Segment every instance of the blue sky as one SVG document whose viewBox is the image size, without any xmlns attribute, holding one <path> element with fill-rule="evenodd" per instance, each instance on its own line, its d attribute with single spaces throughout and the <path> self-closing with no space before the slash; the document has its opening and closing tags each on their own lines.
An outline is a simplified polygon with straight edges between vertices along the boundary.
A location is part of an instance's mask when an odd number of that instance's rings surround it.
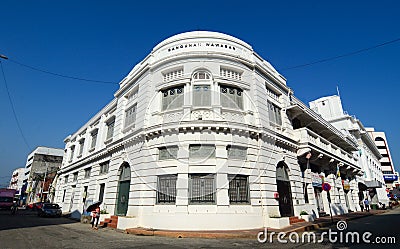
<svg viewBox="0 0 400 249">
<path fill-rule="evenodd" d="M 28 153 L 38 146 L 64 147 L 63 139 L 76 130 L 113 98 L 113 94 L 118 88 L 118 84 L 101 84 L 62 78 L 32 70 L 20 65 L 16 62 L 60 74 L 103 81 L 118 82 L 161 41 L 177 33 L 195 30 L 209 30 L 230 34 L 251 44 L 257 53 L 267 60 L 282 74 L 287 78 L 287 83 L 294 91 L 296 96 L 306 103 L 320 97 L 335 94 L 338 85 L 345 110 L 359 118 L 366 127 L 371 126 L 386 132 L 396 168 L 400 169 L 400 158 L 398 154 L 400 146 L 398 99 L 400 72 L 399 67 L 400 41 L 355 55 L 295 69 L 286 68 L 344 54 L 400 38 L 400 3 L 395 1 L 170 1 L 88 1 L 1 1 L 0 52 L 11 59 L 2 62 L 10 93 L 21 128 L 29 145 L 25 144 L 16 124 L 9 101 L 3 78 L 0 76 L 0 129 L 1 133 L 0 154 L 0 186 L 8 182 L 14 168 L 24 167 Z"/>
</svg>

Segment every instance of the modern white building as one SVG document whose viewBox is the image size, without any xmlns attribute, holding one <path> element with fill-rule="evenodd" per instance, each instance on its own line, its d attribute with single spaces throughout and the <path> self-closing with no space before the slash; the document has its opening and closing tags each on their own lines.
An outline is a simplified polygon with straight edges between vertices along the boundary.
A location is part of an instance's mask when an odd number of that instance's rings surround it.
<svg viewBox="0 0 400 249">
<path fill-rule="evenodd" d="M 16 196 L 20 196 L 21 190 L 23 185 L 23 181 L 25 176 L 25 168 L 18 168 L 13 171 L 9 186 L 10 189 L 14 189 L 17 190 Z"/>
<path fill-rule="evenodd" d="M 382 156 L 374 141 L 370 136 L 360 120 L 346 113 L 343 109 L 340 96 L 335 95 L 331 96 L 323 97 L 309 103 L 311 109 L 320 114 L 321 116 L 338 129 L 346 136 L 353 136 L 358 142 L 359 161 L 359 166 L 363 171 L 365 173 L 357 178 L 359 191 L 359 198 L 361 202 L 365 197 L 369 199 L 371 204 L 376 204 L 381 203 L 388 206 L 389 202 L 387 195 L 384 178 L 380 161 Z M 343 179 L 343 183 L 348 179 Z"/>
<path fill-rule="evenodd" d="M 294 96 L 284 77 L 254 51 L 250 45 L 232 36 L 214 32 L 196 31 L 175 35 L 163 41 L 120 82 L 120 88 L 114 94 L 114 99 L 79 129 L 65 139 L 66 151 L 61 169 L 58 173 L 55 202 L 61 204 L 64 212 L 80 213 L 88 201 L 102 201 L 101 209 L 119 216 L 118 229 L 139 227 L 159 229 L 190 230 L 246 229 L 266 227 L 281 227 L 289 225 L 290 217 L 299 216 L 302 210 L 314 217 L 328 213 L 330 205 L 334 215 L 358 209 L 358 184 L 355 176 L 363 174 L 358 162 L 357 141 L 344 135 Z M 344 175 L 349 181 L 349 191 L 344 191 L 342 180 L 338 175 Z M 322 180 L 333 188 L 329 193 L 321 189 Z M 332 203 L 328 204 L 328 195 Z"/>
<path fill-rule="evenodd" d="M 23 203 L 28 204 L 34 202 L 42 201 L 50 199 L 51 196 L 54 191 L 50 191 L 52 183 L 55 177 L 56 173 L 61 166 L 62 161 L 64 153 L 63 149 L 54 148 L 39 146 L 28 155 L 26 164 L 25 168 L 24 185 L 22 189 L 21 194 L 23 197 Z"/>
<path fill-rule="evenodd" d="M 375 142 L 375 143 L 379 150 L 382 156 L 381 161 L 383 176 L 386 184 L 386 188 L 390 191 L 394 188 L 400 188 L 398 172 L 395 171 L 395 169 L 391 155 L 388 143 L 385 132 L 379 131 L 375 131 L 375 129 L 373 128 L 366 128 L 366 129 Z"/>
</svg>

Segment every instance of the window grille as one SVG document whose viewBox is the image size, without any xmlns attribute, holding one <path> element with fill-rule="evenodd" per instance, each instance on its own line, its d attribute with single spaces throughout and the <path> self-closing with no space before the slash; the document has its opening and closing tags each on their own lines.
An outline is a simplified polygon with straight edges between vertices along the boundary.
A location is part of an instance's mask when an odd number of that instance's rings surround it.
<svg viewBox="0 0 400 249">
<path fill-rule="evenodd" d="M 215 145 L 211 145 L 205 144 L 207 145 L 197 144 L 191 144 L 193 145 L 189 145 L 189 158 L 215 158 Z"/>
<path fill-rule="evenodd" d="M 228 176 L 229 184 L 229 189 L 228 191 L 230 203 L 249 203 L 249 191 L 248 176 L 240 175 L 230 175 Z"/>
<path fill-rule="evenodd" d="M 133 124 L 135 124 L 136 118 L 136 110 L 137 106 L 136 104 L 126 110 L 125 115 L 125 127 L 127 127 Z"/>
<path fill-rule="evenodd" d="M 190 183 L 189 182 L 190 192 L 190 203 L 215 203 L 215 194 L 216 190 L 215 181 L 215 175 L 211 174 L 191 174 L 189 179 Z"/>
<path fill-rule="evenodd" d="M 165 175 L 161 176 L 158 176 L 157 187 L 157 203 L 175 203 L 176 199 L 176 187 L 177 175 Z"/>
<path fill-rule="evenodd" d="M 166 73 L 163 75 L 164 81 L 170 81 L 172 80 L 183 76 L 183 68 L 176 70 Z"/>
<path fill-rule="evenodd" d="M 162 91 L 162 110 L 174 109 L 182 107 L 184 102 L 184 87 L 182 86 L 178 86 L 172 88 L 166 89 Z"/>
<path fill-rule="evenodd" d="M 229 69 L 224 68 L 220 68 L 220 75 L 223 77 L 239 80 L 243 79 L 242 78 L 242 73 Z"/>
<path fill-rule="evenodd" d="M 229 86 L 221 85 L 220 88 L 221 105 L 224 107 L 236 109 L 243 109 L 243 91 L 239 88 L 237 88 Z"/>
<path fill-rule="evenodd" d="M 178 152 L 179 148 L 176 146 L 173 146 L 169 147 L 163 147 L 159 148 L 159 160 L 174 159 L 178 158 L 177 157 Z"/>
<path fill-rule="evenodd" d="M 228 154 L 228 159 L 238 159 L 245 160 L 247 156 L 247 148 L 243 147 L 235 146 L 227 146 Z"/>
</svg>

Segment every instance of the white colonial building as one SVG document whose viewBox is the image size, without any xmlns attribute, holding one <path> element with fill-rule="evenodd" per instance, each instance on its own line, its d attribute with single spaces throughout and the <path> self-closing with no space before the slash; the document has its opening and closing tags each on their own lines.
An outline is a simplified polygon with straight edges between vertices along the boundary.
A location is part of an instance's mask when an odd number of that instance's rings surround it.
<svg viewBox="0 0 400 249">
<path fill-rule="evenodd" d="M 359 191 L 359 198 L 361 202 L 365 197 L 369 199 L 371 204 L 376 204 L 381 203 L 388 207 L 389 199 L 387 195 L 384 177 L 380 160 L 382 157 L 380 151 L 364 126 L 360 120 L 346 113 L 343 109 L 340 96 L 335 95 L 321 98 L 314 101 L 310 102 L 310 108 L 319 114 L 338 129 L 342 131 L 343 134 L 354 137 L 358 141 L 359 147 L 358 152 L 360 157 L 359 164 L 364 173 L 363 175 L 357 178 Z M 344 179 L 342 180 L 346 181 L 349 179 Z"/>
<path fill-rule="evenodd" d="M 163 41 L 121 81 L 119 90 L 114 94 L 115 98 L 76 132 L 66 138 L 66 153 L 57 183 L 55 202 L 60 203 L 65 212 L 82 213 L 85 203 L 100 200 L 102 209 L 119 216 L 118 229 L 138 227 L 159 229 L 192 230 L 245 229 L 267 227 L 280 227 L 289 225 L 289 218 L 306 212 L 313 217 L 329 212 L 328 194 L 320 188 L 323 181 L 333 186 L 329 194 L 332 203 L 331 208 L 334 215 L 356 210 L 358 203 L 358 187 L 356 176 L 363 173 L 358 162 L 357 143 L 352 137 L 347 137 L 297 99 L 286 83 L 286 79 L 254 51 L 250 45 L 232 36 L 213 32 L 197 31 L 176 35 Z M 344 191 L 339 174 L 349 179 L 349 192 Z"/>
</svg>

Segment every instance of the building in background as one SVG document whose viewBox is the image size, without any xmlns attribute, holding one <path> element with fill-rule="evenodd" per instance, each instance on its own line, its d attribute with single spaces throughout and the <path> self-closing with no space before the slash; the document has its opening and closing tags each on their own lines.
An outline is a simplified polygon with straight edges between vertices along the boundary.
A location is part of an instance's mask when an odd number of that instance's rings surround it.
<svg viewBox="0 0 400 249">
<path fill-rule="evenodd" d="M 64 151 L 63 149 L 44 147 L 38 147 L 28 155 L 25 170 L 24 184 L 23 189 L 26 190 L 22 193 L 22 202 L 25 204 L 41 201 L 47 201 L 51 199 L 52 192 L 54 192 L 54 187 L 52 190 L 51 185 L 56 175 L 57 170 L 61 167 L 61 164 L 63 159 Z"/>
<path fill-rule="evenodd" d="M 361 201 L 366 198 L 369 198 L 371 204 L 376 204 L 381 203 L 388 207 L 389 201 L 387 195 L 384 177 L 380 161 L 379 161 L 382 157 L 380 151 L 367 131 L 360 120 L 344 111 L 342 105 L 340 96 L 335 95 L 320 98 L 310 102 L 310 108 L 319 114 L 338 129 L 346 136 L 351 136 L 358 141 L 358 151 L 360 159 L 358 162 L 360 167 L 363 171 L 363 176 L 358 176 L 359 200 Z M 342 179 L 344 184 L 348 179 Z"/>
<path fill-rule="evenodd" d="M 375 129 L 373 128 L 366 128 L 368 132 L 375 142 L 375 143 L 379 150 L 382 155 L 381 161 L 383 176 L 386 184 L 386 188 L 390 191 L 394 189 L 399 189 L 400 185 L 399 184 L 399 179 L 398 172 L 395 171 L 395 169 L 391 155 L 391 154 L 385 132 L 379 131 L 375 131 Z"/>
<path fill-rule="evenodd" d="M 16 191 L 16 197 L 20 198 L 21 196 L 21 191 L 23 186 L 23 182 L 25 175 L 25 168 L 18 168 L 13 171 L 9 186 L 10 189 L 15 189 Z"/>
<path fill-rule="evenodd" d="M 55 201 L 61 205 L 64 211 L 79 216 L 87 203 L 99 200 L 108 213 L 119 216 L 117 225 L 118 229 L 137 227 L 183 230 L 218 230 L 269 227 L 280 228 L 298 220 L 300 213 L 307 212 L 311 218 L 331 212 L 336 215 L 359 210 L 357 176 L 364 174 L 358 163 L 359 158 L 357 141 L 351 136 L 347 137 L 294 96 L 284 77 L 275 70 L 271 64 L 260 57 L 249 44 L 229 35 L 213 32 L 197 31 L 175 35 L 158 44 L 145 59 L 136 65 L 122 81 L 112 100 L 86 123 L 64 140 L 66 154 L 57 180 Z M 322 190 L 322 182 L 331 184 L 332 188 L 329 193 Z"/>
</svg>

